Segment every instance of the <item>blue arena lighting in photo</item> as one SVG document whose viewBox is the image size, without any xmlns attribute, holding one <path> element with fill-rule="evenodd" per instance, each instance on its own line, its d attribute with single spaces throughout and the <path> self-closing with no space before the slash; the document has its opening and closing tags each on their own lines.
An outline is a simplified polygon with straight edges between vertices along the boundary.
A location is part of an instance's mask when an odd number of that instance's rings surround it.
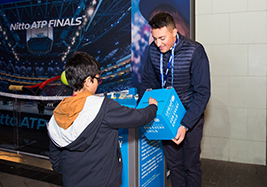
<svg viewBox="0 0 267 187">
<path fill-rule="evenodd" d="M 131 52 L 131 0 L 122 1 L 106 0 L 88 0 L 74 1 L 70 0 L 60 1 L 18 1 L 1 1 L 2 4 L 0 12 L 1 21 L 0 28 L 3 37 L 0 38 L 0 55 L 3 59 L 1 71 L 6 74 L 6 78 L 0 80 L 0 91 L 11 92 L 5 85 L 11 84 L 14 74 L 17 80 L 23 80 L 16 83 L 21 84 L 32 84 L 39 81 L 42 78 L 50 78 L 61 74 L 64 69 L 64 65 L 67 59 L 76 51 L 84 51 L 95 57 L 104 71 L 101 75 L 103 82 L 99 87 L 97 93 L 126 90 L 132 87 Z M 49 64 L 50 61 L 58 62 L 58 64 Z M 29 64 L 22 65 L 25 61 L 33 63 Z M 29 77 L 24 81 L 22 77 Z M 1 82 L 5 88 L 1 89 Z M 25 71 L 30 68 L 32 71 Z M 32 66 L 35 62 L 37 66 Z M 40 70 L 41 65 L 43 70 Z"/>
<path fill-rule="evenodd" d="M 98 61 L 101 67 L 101 73 L 102 83 L 98 88 L 97 93 L 106 93 L 127 90 L 132 87 L 131 54 L 131 0 L 116 1 L 114 0 L 81 0 L 77 1 L 69 0 L 60 1 L 46 0 L 1 0 L 0 15 L 0 91 L 0 109 L 9 112 L 13 110 L 12 106 L 19 104 L 20 114 L 26 114 L 30 117 L 24 119 L 27 120 L 36 115 L 43 115 L 45 119 L 49 119 L 53 111 L 63 96 L 68 97 L 72 95 L 72 91 L 70 87 L 63 84 L 60 79 L 50 83 L 42 91 L 43 96 L 55 97 L 59 98 L 57 102 L 47 102 L 42 106 L 38 100 L 34 100 L 37 89 L 33 91 L 27 90 L 28 91 L 10 89 L 10 85 L 21 87 L 35 85 L 43 82 L 52 78 L 60 76 L 64 70 L 66 61 L 76 51 L 83 51 L 88 53 Z M 24 124 L 22 132 L 27 134 L 19 137 L 24 139 L 14 140 L 11 135 L 6 137 L 5 141 L 28 150 L 27 146 L 23 142 L 36 142 L 37 146 L 47 145 L 48 138 L 46 134 L 39 133 L 43 127 L 37 128 L 25 128 Z M 23 102 L 13 103 L 13 95 L 18 96 L 14 99 L 25 98 L 31 98 Z M 1 130 L 6 133 L 6 128 L 13 131 L 14 126 L 8 126 L 0 125 Z M 42 150 L 38 150 L 39 154 L 47 155 L 48 146 Z M 32 136 L 28 136 L 29 131 L 33 131 L 38 137 Z M 40 137 L 43 141 L 34 141 Z M 32 153 L 36 149 L 29 149 Z M 1 96 L 8 94 L 8 96 Z"/>
<path fill-rule="evenodd" d="M 19 2 L 31 1 L 29 0 L 1 0 L 0 3 L 1 4 L 6 4 L 9 3 L 7 4 Z"/>
</svg>

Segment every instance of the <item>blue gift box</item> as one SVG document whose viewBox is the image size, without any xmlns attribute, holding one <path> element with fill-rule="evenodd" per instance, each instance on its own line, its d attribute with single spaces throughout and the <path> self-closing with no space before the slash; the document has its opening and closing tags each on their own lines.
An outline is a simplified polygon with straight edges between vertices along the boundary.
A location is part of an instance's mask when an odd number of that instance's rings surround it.
<svg viewBox="0 0 267 187">
<path fill-rule="evenodd" d="M 177 131 L 180 126 L 180 123 L 186 111 L 183 105 L 174 88 L 166 88 L 162 89 L 147 90 L 144 94 L 139 103 L 136 109 L 144 108 L 148 105 L 149 97 L 156 99 L 158 103 L 158 109 L 156 118 L 148 124 L 142 127 L 141 126 L 141 130 L 149 140 L 169 140 L 173 139 L 176 135 Z"/>
</svg>

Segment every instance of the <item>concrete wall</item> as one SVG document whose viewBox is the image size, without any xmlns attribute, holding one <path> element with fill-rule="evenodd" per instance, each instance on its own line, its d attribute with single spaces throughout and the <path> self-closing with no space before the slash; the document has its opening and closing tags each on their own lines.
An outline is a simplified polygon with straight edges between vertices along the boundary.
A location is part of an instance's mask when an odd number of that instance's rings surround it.
<svg viewBox="0 0 267 187">
<path fill-rule="evenodd" d="M 267 0 L 196 0 L 196 40 L 203 44 L 209 57 L 211 71 L 212 95 L 205 113 L 206 120 L 204 128 L 204 133 L 202 143 L 202 158 L 207 158 L 237 162 L 258 164 L 262 165 L 266 165 L 266 92 L 267 38 Z"/>
</svg>

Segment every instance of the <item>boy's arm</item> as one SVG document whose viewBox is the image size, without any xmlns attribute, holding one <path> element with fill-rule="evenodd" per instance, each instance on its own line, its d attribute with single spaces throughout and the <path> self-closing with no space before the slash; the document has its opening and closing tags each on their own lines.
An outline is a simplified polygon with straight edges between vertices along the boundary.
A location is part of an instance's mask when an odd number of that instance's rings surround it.
<svg viewBox="0 0 267 187">
<path fill-rule="evenodd" d="M 103 122 L 114 128 L 135 128 L 140 127 L 147 124 L 151 121 L 156 117 L 157 108 L 156 104 L 152 104 L 147 107 L 143 109 L 138 109 L 130 108 L 123 106 L 122 106 L 117 102 L 113 100 L 109 99 L 107 104 L 105 117 Z"/>
</svg>

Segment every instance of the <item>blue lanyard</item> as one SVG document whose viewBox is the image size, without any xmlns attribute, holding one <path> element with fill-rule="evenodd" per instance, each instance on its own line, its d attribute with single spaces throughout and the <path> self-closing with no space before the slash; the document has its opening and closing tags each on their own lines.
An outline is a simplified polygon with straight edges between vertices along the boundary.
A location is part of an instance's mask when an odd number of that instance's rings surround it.
<svg viewBox="0 0 267 187">
<path fill-rule="evenodd" d="M 177 38 L 171 50 L 171 54 L 169 60 L 165 74 L 164 78 L 163 75 L 163 55 L 164 54 L 160 53 L 160 66 L 161 82 L 162 88 L 164 88 L 166 84 L 168 72 L 169 72 L 170 63 L 172 66 L 172 87 L 173 85 L 173 77 L 174 65 L 173 67 L 174 63 L 174 51 L 178 40 L 178 36 L 177 34 Z"/>
</svg>

